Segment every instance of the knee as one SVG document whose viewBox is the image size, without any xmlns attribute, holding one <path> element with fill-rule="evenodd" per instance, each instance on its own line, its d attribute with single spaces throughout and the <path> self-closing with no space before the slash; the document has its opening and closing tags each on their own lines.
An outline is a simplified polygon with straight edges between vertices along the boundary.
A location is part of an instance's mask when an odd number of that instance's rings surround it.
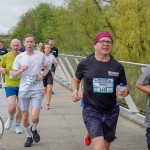
<svg viewBox="0 0 150 150">
<path fill-rule="evenodd" d="M 94 149 L 95 150 L 105 150 L 105 145 L 102 143 L 93 143 Z"/>
<path fill-rule="evenodd" d="M 103 147 L 96 146 L 95 145 L 94 150 L 105 150 Z"/>
<path fill-rule="evenodd" d="M 52 92 L 52 88 L 48 87 L 50 88 L 47 88 L 47 93 L 51 93 Z"/>
<path fill-rule="evenodd" d="M 9 107 L 9 113 L 11 114 L 15 114 L 16 112 L 16 107 L 15 106 L 13 107 Z"/>
</svg>

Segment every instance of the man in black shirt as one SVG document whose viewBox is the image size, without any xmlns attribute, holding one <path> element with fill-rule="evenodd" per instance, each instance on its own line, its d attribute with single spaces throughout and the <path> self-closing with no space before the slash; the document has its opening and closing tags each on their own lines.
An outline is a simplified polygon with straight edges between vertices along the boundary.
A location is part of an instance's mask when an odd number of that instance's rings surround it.
<svg viewBox="0 0 150 150">
<path fill-rule="evenodd" d="M 50 46 L 51 50 L 50 54 L 54 55 L 57 61 L 58 62 L 59 62 L 58 59 L 58 48 L 56 47 L 55 46 L 54 38 L 52 37 L 50 37 L 48 41 L 48 43 Z M 56 70 L 56 67 L 53 63 L 52 66 L 52 71 L 51 69 L 53 79 L 54 79 L 54 75 Z M 53 94 L 54 94 L 53 90 L 52 93 Z"/>
<path fill-rule="evenodd" d="M 84 141 L 86 145 L 90 145 L 91 141 L 93 142 L 94 150 L 99 149 L 104 149 L 109 150 L 111 144 L 115 139 L 115 134 L 119 112 L 119 104 L 116 99 L 116 95 L 119 96 L 128 96 L 128 91 L 126 78 L 124 68 L 121 63 L 114 59 L 110 54 L 113 42 L 112 37 L 110 33 L 106 31 L 101 31 L 103 32 L 98 33 L 94 39 L 95 54 L 92 55 L 83 60 L 78 64 L 75 76 L 72 81 L 72 100 L 75 102 L 79 101 L 82 97 L 83 103 L 83 119 L 86 127 L 88 131 L 88 133 L 85 137 Z M 79 86 L 82 79 L 83 79 L 83 97 L 79 90 Z M 123 82 L 124 87 L 118 92 L 118 85 Z"/>
<path fill-rule="evenodd" d="M 2 56 L 7 53 L 8 53 L 7 49 L 5 47 L 4 49 L 3 42 L 4 41 L 0 41 L 0 61 L 2 57 Z M 0 73 L 0 88 L 2 88 L 2 73 Z"/>
</svg>

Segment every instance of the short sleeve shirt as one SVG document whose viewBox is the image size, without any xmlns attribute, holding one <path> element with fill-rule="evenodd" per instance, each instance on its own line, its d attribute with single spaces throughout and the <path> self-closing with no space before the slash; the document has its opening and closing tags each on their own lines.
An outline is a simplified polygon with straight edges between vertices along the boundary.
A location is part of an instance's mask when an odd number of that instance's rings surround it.
<svg viewBox="0 0 150 150">
<path fill-rule="evenodd" d="M 111 56 L 109 61 L 107 62 L 103 62 L 96 60 L 95 56 L 90 56 L 92 57 L 89 57 L 80 62 L 77 68 L 75 75 L 80 81 L 83 77 L 83 89 L 84 87 L 83 98 L 84 106 L 87 107 L 91 107 L 103 113 L 106 113 L 110 111 L 116 104 L 116 86 L 120 84 L 118 83 L 123 83 L 123 85 L 126 85 L 127 83 L 124 69 L 122 65 L 122 64 L 117 61 Z"/>
<path fill-rule="evenodd" d="M 49 56 L 46 56 L 46 61 L 50 70 L 52 69 L 52 63 L 53 65 L 56 59 L 54 55 L 50 54 Z"/>
<path fill-rule="evenodd" d="M 19 91 L 36 90 L 43 89 L 43 82 L 38 80 L 36 84 L 32 84 L 32 85 L 27 83 L 27 80 L 28 78 L 31 79 L 34 77 L 34 80 L 37 75 L 41 74 L 41 68 L 43 68 L 43 66 L 47 65 L 46 58 L 45 60 L 45 55 L 43 53 L 36 51 L 35 50 L 33 55 L 28 55 L 27 56 L 26 51 L 22 53 L 16 57 L 13 65 L 13 69 L 15 70 L 19 70 L 25 65 L 29 66 L 28 67 L 28 69 L 22 73 L 21 78 L 20 84 Z"/>
<path fill-rule="evenodd" d="M 58 50 L 55 46 L 51 48 L 51 52 L 49 52 L 57 58 L 58 56 Z"/>
<path fill-rule="evenodd" d="M 7 87 L 18 87 L 20 83 L 20 79 L 18 78 L 12 78 L 12 67 L 15 57 L 16 56 L 12 55 L 12 52 L 8 52 L 10 53 L 5 54 L 2 58 L 0 62 L 0 66 L 4 67 L 4 69 L 5 67 L 7 71 L 6 72 L 5 77 L 5 81 L 4 86 Z"/>
</svg>

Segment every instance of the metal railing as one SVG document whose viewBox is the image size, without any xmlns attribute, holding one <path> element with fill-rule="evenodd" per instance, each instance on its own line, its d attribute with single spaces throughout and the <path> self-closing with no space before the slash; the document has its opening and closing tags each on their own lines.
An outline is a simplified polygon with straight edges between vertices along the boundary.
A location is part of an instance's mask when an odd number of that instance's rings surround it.
<svg viewBox="0 0 150 150">
<path fill-rule="evenodd" d="M 135 88 L 135 84 L 142 72 L 148 65 L 146 64 L 134 63 L 132 62 L 118 61 L 122 63 L 125 69 L 126 74 L 127 78 L 128 86 L 129 86 L 130 94 L 126 97 L 123 99 L 119 99 L 122 103 L 121 112 L 120 110 L 121 115 L 122 115 L 138 123 L 143 125 L 144 121 L 144 117 L 147 100 L 147 96 L 137 89 Z M 60 54 L 59 57 L 59 64 L 56 70 L 55 80 L 59 81 L 62 84 L 69 88 L 71 88 L 71 82 L 72 78 L 74 75 L 77 65 L 81 60 L 85 58 L 85 57 L 70 55 Z"/>
</svg>

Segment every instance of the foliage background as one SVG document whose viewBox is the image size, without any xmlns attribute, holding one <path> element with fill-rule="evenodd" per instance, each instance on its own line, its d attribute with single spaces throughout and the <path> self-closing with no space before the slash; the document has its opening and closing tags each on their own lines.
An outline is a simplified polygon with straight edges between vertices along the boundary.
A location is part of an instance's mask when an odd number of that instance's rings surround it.
<svg viewBox="0 0 150 150">
<path fill-rule="evenodd" d="M 22 41 L 24 34 L 30 33 L 34 35 L 37 43 L 41 42 L 46 43 L 49 37 L 54 37 L 56 42 L 57 47 L 59 47 L 60 53 L 65 53 L 70 54 L 81 55 L 85 56 L 94 51 L 93 44 L 93 39 L 97 33 L 103 30 L 109 31 L 112 35 L 114 40 L 113 49 L 112 53 L 116 59 L 126 61 L 136 62 L 143 63 L 149 63 L 150 59 L 150 33 L 150 1 L 148 0 L 84 0 L 66 0 L 65 4 L 60 7 L 55 7 L 51 4 L 47 3 L 41 3 L 35 8 L 29 10 L 19 18 L 18 24 L 10 30 L 11 38 L 17 38 Z"/>
</svg>

